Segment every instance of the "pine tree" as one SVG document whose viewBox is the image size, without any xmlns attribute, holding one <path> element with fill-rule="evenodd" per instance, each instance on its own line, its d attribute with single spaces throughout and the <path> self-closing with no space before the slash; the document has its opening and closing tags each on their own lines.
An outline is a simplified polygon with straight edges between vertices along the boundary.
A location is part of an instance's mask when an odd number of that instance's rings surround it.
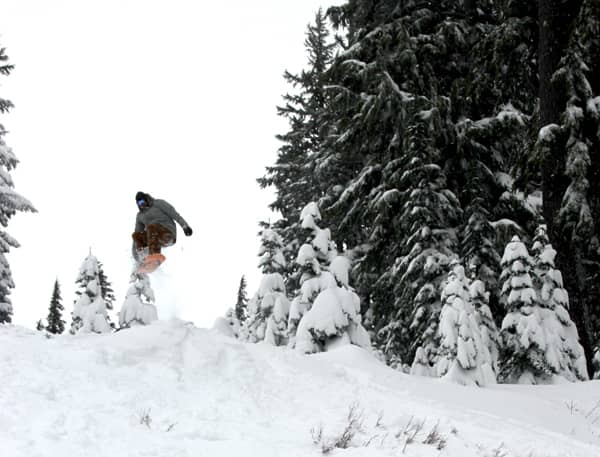
<svg viewBox="0 0 600 457">
<path fill-rule="evenodd" d="M 10 218 L 18 212 L 37 212 L 32 204 L 14 190 L 14 184 L 10 172 L 17 166 L 18 161 L 11 148 L 6 145 L 4 138 L 7 132 L 0 122 L 0 224 L 3 228 L 7 227 Z M 13 307 L 9 296 L 15 285 L 12 278 L 12 273 L 6 255 L 13 248 L 19 248 L 19 242 L 3 230 L 0 230 L 0 324 L 12 322 Z M 5 48 L 0 47 L 0 76 L 9 76 L 15 66 L 8 63 L 8 57 L 5 52 Z M 0 97 L 0 114 L 6 114 L 13 106 L 11 101 Z"/>
<path fill-rule="evenodd" d="M 570 381 L 583 380 L 588 380 L 585 356 L 582 347 L 579 343 L 579 338 L 577 330 L 569 315 L 569 299 L 567 291 L 563 287 L 561 271 L 556 270 L 554 260 L 557 253 L 547 241 L 546 226 L 540 226 L 536 235 L 534 267 L 533 271 L 536 279 L 533 283 L 538 285 L 538 295 L 543 315 L 543 325 L 546 336 L 546 355 L 555 375 L 562 377 Z"/>
<path fill-rule="evenodd" d="M 326 271 L 321 272 L 321 281 L 325 275 L 331 275 L 335 281 L 328 281 L 325 289 L 320 291 L 316 297 L 313 304 L 307 312 L 303 314 L 298 324 L 295 339 L 295 349 L 304 353 L 322 352 L 339 345 L 352 344 L 365 348 L 370 348 L 371 344 L 370 338 L 362 323 L 360 312 L 360 298 L 349 285 L 349 273 L 351 265 L 349 258 L 343 255 L 337 255 L 331 262 Z"/>
<path fill-rule="evenodd" d="M 100 278 L 101 296 L 106 301 L 107 309 L 112 310 L 113 308 L 113 303 L 116 299 L 113 291 L 111 282 L 109 282 L 107 277 L 104 271 L 102 262 L 98 262 L 99 280 Z"/>
<path fill-rule="evenodd" d="M 502 382 L 534 384 L 541 382 L 549 382 L 553 373 L 553 369 L 546 356 L 546 337 L 543 327 L 543 314 L 531 277 L 532 260 L 525 246 L 516 235 L 506 247 L 501 263 L 503 269 L 500 279 L 502 283 L 501 302 L 505 307 L 507 313 L 502 323 L 500 334 L 501 341 L 500 354 L 500 367 L 499 378 Z"/>
<path fill-rule="evenodd" d="M 474 315 L 477 324 L 478 324 L 481 335 L 481 340 L 489 355 L 489 365 L 496 378 L 499 371 L 499 347 L 500 341 L 499 332 L 489 306 L 489 301 L 490 293 L 486 291 L 484 282 L 480 280 L 474 280 L 469 287 L 469 293 L 472 304 L 475 308 Z M 484 369 L 489 372 L 487 368 Z"/>
<path fill-rule="evenodd" d="M 598 27 L 600 23 L 600 7 L 595 0 L 577 0 L 565 3 L 557 0 L 539 0 L 540 45 L 539 66 L 539 133 L 534 155 L 541 171 L 544 196 L 544 219 L 548 225 L 548 235 L 557 252 L 557 266 L 564 275 L 565 285 L 569 292 L 571 308 L 588 364 L 588 371 L 592 371 L 593 349 L 598 330 L 597 304 L 600 297 L 600 289 L 597 285 L 600 257 L 597 247 L 599 243 L 600 201 L 597 177 L 600 169 L 597 151 L 600 146 L 600 103 L 598 99 L 600 88 L 596 82 L 600 80 Z"/>
<path fill-rule="evenodd" d="M 283 273 L 286 266 L 281 238 L 275 231 L 267 228 L 261 232 L 261 245 L 259 249 L 259 265 L 263 272 L 263 276 L 258 290 L 247 304 L 247 317 L 242 324 L 234 315 L 226 318 L 236 334 L 236 327 L 241 326 L 239 333 L 241 338 L 252 342 L 266 341 L 271 344 L 278 346 L 287 344 L 287 322 L 290 306 L 286 294 L 286 288 Z"/>
<path fill-rule="evenodd" d="M 320 292 L 335 285 L 335 278 L 325 269 L 337 254 L 337 251 L 331 240 L 331 233 L 329 229 L 321 229 L 318 224 L 321 220 L 321 215 L 318 206 L 315 202 L 310 202 L 303 209 L 300 215 L 301 226 L 305 234 L 305 243 L 300 246 L 295 262 L 297 266 L 297 273 L 300 277 L 296 280 L 300 287 L 292 301 L 289 316 L 288 330 L 290 339 L 290 345 L 294 348 L 296 333 L 301 319 L 311 308 L 316 298 Z"/>
<path fill-rule="evenodd" d="M 393 267 L 383 274 L 376 285 L 384 291 L 393 291 L 392 309 L 378 306 L 375 310 L 382 325 L 377 336 L 389 355 L 399 355 L 407 364 L 412 361 L 418 346 L 430 347 L 429 354 L 435 358 L 436 335 L 441 307 L 439 291 L 450 261 L 456 257 L 458 244 L 455 229 L 461 210 L 455 195 L 446 188 L 445 177 L 441 168 L 435 164 L 435 150 L 429 139 L 426 124 L 417 117 L 405 136 L 407 156 L 400 162 L 394 178 L 399 210 L 393 221 L 400 239 L 389 252 L 396 256 Z M 379 292 L 375 290 L 374 295 L 378 303 L 385 303 L 386 295 L 378 297 Z M 429 364 L 434 365 L 436 360 L 431 360 Z"/>
<path fill-rule="evenodd" d="M 283 97 L 284 105 L 277 108 L 279 115 L 289 122 L 289 131 L 276 137 L 283 143 L 279 149 L 275 165 L 267 168 L 267 174 L 258 180 L 261 187 L 274 186 L 277 199 L 269 205 L 271 209 L 281 213 L 281 219 L 276 222 L 272 228 L 282 237 L 287 266 L 293 268 L 293 259 L 301 243 L 300 239 L 302 230 L 299 225 L 300 213 L 306 204 L 318 198 L 319 186 L 314 177 L 314 157 L 321 147 L 327 132 L 324 120 L 325 107 L 327 103 L 326 88 L 328 81 L 327 70 L 330 64 L 334 47 L 330 42 L 325 16 L 321 10 L 316 13 L 314 24 L 309 25 L 306 33 L 305 46 L 308 56 L 308 68 L 295 75 L 286 70 L 284 77 L 294 90 Z M 287 283 L 293 271 L 287 270 L 283 272 Z M 289 287 L 294 290 L 298 284 L 294 284 Z"/>
<path fill-rule="evenodd" d="M 74 310 L 72 314 L 72 323 L 70 333 L 75 334 L 81 332 L 89 332 L 102 333 L 109 332 L 111 329 L 107 312 L 107 306 L 102 296 L 100 282 L 98 263 L 97 258 L 92 255 L 91 251 L 82 264 L 76 282 L 79 286 L 79 290 L 76 293 L 78 297 L 74 304 Z"/>
<path fill-rule="evenodd" d="M 475 384 L 482 386 L 496 383 L 496 377 L 492 367 L 491 355 L 483 341 L 480 327 L 478 323 L 469 288 L 469 281 L 465 274 L 464 267 L 457 262 L 454 262 L 446 284 L 442 293 L 443 308 L 440 314 L 440 322 L 438 333 L 440 338 L 439 357 L 436 364 L 436 374 L 448 380 L 462 384 Z"/>
<path fill-rule="evenodd" d="M 246 291 L 247 283 L 245 277 L 246 276 L 242 276 L 240 282 L 237 295 L 237 301 L 235 307 L 235 315 L 239 323 L 243 323 L 247 317 L 247 308 L 248 300 Z"/>
<path fill-rule="evenodd" d="M 152 290 L 148 275 L 133 272 L 130 278 L 130 286 L 127 292 L 125 300 L 119 313 L 119 325 L 121 329 L 139 325 L 147 325 L 158 319 L 157 310 L 154 304 L 155 299 L 153 290 Z"/>
<path fill-rule="evenodd" d="M 58 280 L 56 278 L 54 286 L 48 313 L 46 330 L 50 333 L 55 334 L 62 334 L 65 329 L 65 322 L 62 318 L 62 312 L 64 309 L 62 302 L 60 287 Z"/>
</svg>

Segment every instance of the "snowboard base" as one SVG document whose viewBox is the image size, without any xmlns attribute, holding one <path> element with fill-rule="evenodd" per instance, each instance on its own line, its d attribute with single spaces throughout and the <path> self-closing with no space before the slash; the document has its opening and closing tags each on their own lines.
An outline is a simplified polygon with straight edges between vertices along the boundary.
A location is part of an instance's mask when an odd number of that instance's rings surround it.
<svg viewBox="0 0 600 457">
<path fill-rule="evenodd" d="M 166 259 L 165 255 L 159 254 L 149 254 L 137 268 L 137 273 L 151 273 L 155 271 Z"/>
</svg>

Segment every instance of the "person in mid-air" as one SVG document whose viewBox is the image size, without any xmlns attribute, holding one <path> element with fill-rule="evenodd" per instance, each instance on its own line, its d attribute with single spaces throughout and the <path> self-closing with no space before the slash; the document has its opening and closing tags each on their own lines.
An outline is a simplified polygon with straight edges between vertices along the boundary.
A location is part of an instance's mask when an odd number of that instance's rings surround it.
<svg viewBox="0 0 600 457">
<path fill-rule="evenodd" d="M 146 192 L 137 192 L 135 198 L 138 209 L 134 232 L 132 236 L 134 242 L 133 247 L 133 256 L 140 266 L 140 272 L 151 272 L 166 259 L 161 253 L 161 248 L 173 245 L 176 241 L 177 231 L 175 221 L 179 224 L 186 236 L 191 236 L 193 232 L 191 228 L 179 213 L 175 210 L 173 206 L 164 200 L 154 198 Z M 142 259 L 142 254 L 147 247 L 148 256 Z"/>
</svg>

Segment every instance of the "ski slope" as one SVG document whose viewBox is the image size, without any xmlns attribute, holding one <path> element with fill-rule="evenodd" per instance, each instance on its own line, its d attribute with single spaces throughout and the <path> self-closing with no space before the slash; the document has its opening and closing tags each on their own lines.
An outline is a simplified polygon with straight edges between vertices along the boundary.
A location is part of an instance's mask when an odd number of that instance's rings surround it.
<svg viewBox="0 0 600 457">
<path fill-rule="evenodd" d="M 5 457 L 230 457 L 234 456 L 287 457 L 319 456 L 331 448 L 329 455 L 353 457 L 405 456 L 432 457 L 600 457 L 600 381 L 554 386 L 499 386 L 483 389 L 459 386 L 434 379 L 413 377 L 391 370 L 363 350 L 349 345 L 321 355 L 303 356 L 283 348 L 240 343 L 214 330 L 201 329 L 180 320 L 168 320 L 111 334 L 46 337 L 41 333 L 15 326 L 0 325 L 0 456 Z M 349 430 L 346 449 L 333 447 L 350 421 L 356 425 Z"/>
</svg>

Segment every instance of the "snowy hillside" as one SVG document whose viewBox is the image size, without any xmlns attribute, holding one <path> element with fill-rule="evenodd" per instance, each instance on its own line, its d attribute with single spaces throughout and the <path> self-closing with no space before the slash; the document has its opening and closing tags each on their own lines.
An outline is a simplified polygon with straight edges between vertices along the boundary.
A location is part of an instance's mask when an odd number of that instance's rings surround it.
<svg viewBox="0 0 600 457">
<path fill-rule="evenodd" d="M 437 379 L 408 376 L 389 369 L 359 347 L 345 346 L 327 353 L 310 356 L 262 344 L 242 344 L 213 330 L 200 329 L 176 319 L 105 335 L 61 336 L 49 339 L 37 332 L 14 326 L 0 326 L 0 456 L 5 457 L 143 457 L 318 456 L 332 446 L 347 443 L 348 449 L 333 448 L 331 455 L 341 456 L 498 457 L 595 457 L 600 455 L 600 381 L 552 386 L 497 386 L 490 388 L 472 388 L 446 383 Z"/>
</svg>

